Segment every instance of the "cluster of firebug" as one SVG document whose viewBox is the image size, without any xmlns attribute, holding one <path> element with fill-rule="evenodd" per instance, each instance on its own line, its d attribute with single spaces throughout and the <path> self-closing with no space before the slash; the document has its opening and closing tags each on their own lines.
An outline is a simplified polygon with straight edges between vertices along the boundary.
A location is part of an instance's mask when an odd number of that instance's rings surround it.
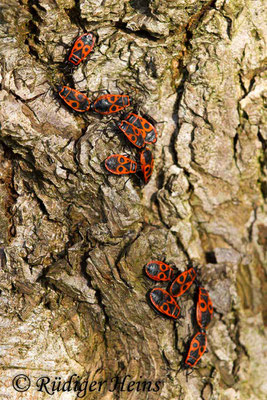
<svg viewBox="0 0 267 400">
<path fill-rule="evenodd" d="M 167 289 L 160 287 L 156 287 L 148 291 L 147 296 L 148 302 L 157 313 L 170 319 L 177 320 L 182 317 L 180 307 L 178 303 L 178 298 L 188 291 L 194 281 L 197 287 L 196 310 L 196 320 L 198 328 L 198 332 L 193 337 L 190 342 L 189 348 L 183 361 L 180 367 L 187 370 L 187 377 L 189 368 L 193 369 L 198 363 L 203 355 L 207 350 L 207 339 L 206 330 L 211 321 L 213 313 L 213 306 L 208 291 L 199 285 L 197 278 L 197 268 L 193 267 L 189 267 L 186 271 L 179 273 L 176 268 L 162 261 L 154 260 L 147 263 L 144 267 L 144 272 L 146 276 L 155 281 L 168 283 Z"/>
<path fill-rule="evenodd" d="M 140 151 L 137 161 L 120 154 L 113 154 L 105 160 L 105 168 L 113 174 L 118 175 L 135 174 L 141 170 L 145 184 L 149 181 L 153 170 L 154 161 L 152 153 L 147 146 L 157 142 L 157 132 L 154 126 L 155 122 L 138 115 L 134 111 L 122 116 L 117 126 L 118 130 L 123 133 L 130 143 Z M 168 318 L 175 320 L 182 318 L 177 299 L 188 290 L 196 279 L 197 269 L 192 267 L 182 273 L 178 273 L 176 269 L 162 261 L 155 260 L 146 264 L 144 270 L 147 276 L 154 281 L 163 282 L 169 282 L 167 289 L 157 287 L 150 290 L 147 294 L 148 302 L 156 312 Z M 58 86 L 58 93 L 61 98 L 72 110 L 82 113 L 91 111 L 105 116 L 120 112 L 132 105 L 132 98 L 126 94 L 115 94 L 107 93 L 98 97 L 92 101 L 83 93 L 67 86 Z M 208 291 L 198 285 L 198 296 L 196 306 L 196 321 L 200 330 L 191 339 L 189 348 L 182 366 L 184 368 L 194 368 L 198 363 L 206 350 L 207 344 L 206 330 L 211 320 L 213 312 L 212 304 Z M 96 41 L 96 36 L 90 32 L 82 35 L 76 39 L 67 59 L 68 66 L 72 69 L 80 64 L 92 51 Z"/>
<path fill-rule="evenodd" d="M 117 154 L 110 155 L 105 161 L 105 168 L 113 174 L 119 175 L 135 174 L 141 170 L 145 184 L 149 181 L 153 170 L 154 161 L 152 153 L 146 145 L 154 144 L 157 140 L 157 132 L 154 126 L 155 122 L 138 115 L 134 111 L 122 116 L 117 126 L 118 130 L 123 133 L 130 143 L 140 151 L 137 161 L 133 160 L 125 155 Z M 154 310 L 161 315 L 174 320 L 181 318 L 181 310 L 177 300 L 181 296 L 188 290 L 196 279 L 197 272 L 194 266 L 179 274 L 176 269 L 162 261 L 153 260 L 146 264 L 144 268 L 145 274 L 154 281 L 169 283 L 167 289 L 157 287 L 150 290 L 147 294 L 147 299 Z M 91 111 L 105 116 L 120 112 L 132 105 L 132 98 L 126 94 L 115 94 L 107 93 L 98 97 L 92 101 L 83 93 L 67 86 L 58 86 L 58 93 L 61 98 L 72 110 L 82 113 Z M 213 313 L 212 303 L 208 291 L 197 284 L 198 293 L 196 305 L 196 319 L 199 330 L 191 339 L 188 351 L 181 367 L 186 369 L 196 367 L 202 356 L 206 352 L 207 342 L 206 330 L 211 320 Z M 68 66 L 72 69 L 80 64 L 92 51 L 96 41 L 96 36 L 90 32 L 82 35 L 76 39 L 67 59 Z"/>
<path fill-rule="evenodd" d="M 114 154 L 108 157 L 105 161 L 105 167 L 111 173 L 117 175 L 125 175 L 142 173 L 143 182 L 147 183 L 151 176 L 153 170 L 154 160 L 152 153 L 146 145 L 153 144 L 157 142 L 157 132 L 154 126 L 155 121 L 148 117 L 141 116 L 134 112 L 131 112 L 123 116 L 116 126 L 119 132 L 122 132 L 129 142 L 139 150 L 136 161 L 124 155 L 118 154 Z M 63 101 L 73 110 L 80 113 L 84 113 L 90 111 L 104 116 L 121 112 L 126 108 L 132 106 L 133 100 L 128 94 L 112 94 L 107 91 L 107 93 L 98 97 L 92 101 L 83 93 L 75 89 L 68 86 L 57 86 L 58 94 Z M 96 37 L 91 31 L 78 37 L 75 41 L 67 58 L 67 64 L 71 70 L 82 62 L 92 51 L 96 42 Z"/>
</svg>

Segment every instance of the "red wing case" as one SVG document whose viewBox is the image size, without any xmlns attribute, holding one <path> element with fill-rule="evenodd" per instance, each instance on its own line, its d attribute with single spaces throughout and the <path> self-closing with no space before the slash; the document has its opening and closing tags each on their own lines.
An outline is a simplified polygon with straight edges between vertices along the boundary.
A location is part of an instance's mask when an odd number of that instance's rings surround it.
<svg viewBox="0 0 267 400">
<path fill-rule="evenodd" d="M 154 126 L 148 121 L 144 118 L 133 113 L 129 113 L 126 117 L 125 120 L 129 122 L 139 129 L 143 131 L 143 135 L 145 143 L 147 144 L 156 143 L 157 139 L 157 132 Z"/>
<path fill-rule="evenodd" d="M 90 106 L 90 101 L 87 97 L 87 96 L 80 92 L 76 90 L 66 86 L 62 86 L 64 87 L 60 88 L 59 95 L 65 102 L 68 106 L 69 106 L 74 110 L 78 112 L 84 112 L 89 110 Z"/>
<path fill-rule="evenodd" d="M 199 287 L 197 304 L 196 311 L 196 316 L 199 327 L 204 330 L 207 328 L 211 321 L 213 313 L 213 308 L 211 300 L 209 294 L 207 290 L 201 287 Z"/>
<path fill-rule="evenodd" d="M 169 289 L 170 294 L 174 297 L 178 297 L 185 293 L 191 286 L 194 281 L 196 277 L 196 272 L 194 268 L 193 267 L 185 271 L 176 277 L 176 278 L 172 283 Z"/>
<path fill-rule="evenodd" d="M 68 61 L 76 66 L 80 64 L 81 61 L 89 55 L 93 48 L 95 43 L 96 37 L 91 33 L 86 33 L 77 38 L 71 50 L 70 54 L 68 58 Z"/>
<path fill-rule="evenodd" d="M 124 134 L 127 138 L 135 147 L 140 148 L 144 147 L 145 143 L 143 138 L 142 131 L 137 128 L 133 125 L 128 122 L 123 120 L 120 124 L 119 127 L 119 128 Z"/>
<path fill-rule="evenodd" d="M 103 115 L 106 115 L 114 113 L 121 111 L 127 107 L 130 106 L 131 102 L 130 97 L 127 95 L 110 94 L 106 94 L 99 97 L 92 103 L 91 107 L 92 111 L 96 112 Z"/>
<path fill-rule="evenodd" d="M 109 156 L 105 161 L 105 166 L 108 171 L 114 174 L 119 175 L 123 175 L 127 174 L 136 173 L 137 167 L 137 163 L 129 158 L 122 155 L 116 154 Z"/>
<path fill-rule="evenodd" d="M 205 353 L 207 345 L 207 336 L 205 332 L 200 332 L 195 335 L 191 341 L 190 346 L 185 362 L 185 366 L 190 367 L 195 367 L 198 363 L 203 354 Z"/>
<path fill-rule="evenodd" d="M 151 304 L 156 311 L 171 319 L 178 319 L 180 314 L 180 308 L 179 306 L 173 297 L 165 290 L 161 288 L 153 288 L 149 293 L 149 299 Z"/>
<path fill-rule="evenodd" d="M 147 183 L 149 180 L 152 174 L 154 165 L 154 161 L 152 153 L 148 148 L 145 148 L 140 154 L 140 161 L 141 169 L 143 173 L 145 183 Z"/>
<path fill-rule="evenodd" d="M 156 261 L 151 261 L 145 265 L 145 272 L 148 277 L 156 281 L 170 281 L 173 277 L 174 273 L 174 269 L 172 267 L 165 263 L 161 261 L 158 261 L 154 260 Z"/>
</svg>

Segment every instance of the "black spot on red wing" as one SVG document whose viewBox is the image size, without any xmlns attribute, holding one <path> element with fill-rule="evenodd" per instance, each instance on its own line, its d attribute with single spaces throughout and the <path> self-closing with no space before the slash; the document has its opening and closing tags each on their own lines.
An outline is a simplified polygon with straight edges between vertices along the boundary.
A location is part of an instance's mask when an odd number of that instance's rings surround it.
<svg viewBox="0 0 267 400">
<path fill-rule="evenodd" d="M 125 169 L 121 166 L 120 166 L 116 169 L 120 172 L 123 172 L 124 170 Z"/>
<path fill-rule="evenodd" d="M 207 306 L 207 305 L 204 301 L 200 301 L 199 304 L 201 309 L 205 311 Z"/>
<path fill-rule="evenodd" d="M 71 107 L 76 108 L 78 108 L 79 103 L 77 102 L 71 101 L 73 102 L 70 102 Z"/>
<path fill-rule="evenodd" d="M 190 286 L 189 284 L 184 284 L 181 289 L 183 293 L 187 291 Z"/>
<path fill-rule="evenodd" d="M 115 100 L 115 96 L 111 96 L 110 99 L 111 102 L 114 102 Z"/>
<path fill-rule="evenodd" d="M 114 105 L 110 107 L 110 111 L 115 112 L 117 111 L 117 106 Z"/>
<path fill-rule="evenodd" d="M 150 124 L 146 123 L 144 123 L 144 127 L 145 129 L 149 129 L 150 128 Z"/>
<path fill-rule="evenodd" d="M 83 60 L 90 52 L 90 49 L 86 50 L 87 48 L 88 47 L 84 47 L 82 50 L 82 56 Z"/>
<path fill-rule="evenodd" d="M 213 311 L 213 307 L 209 302 L 208 307 L 209 311 L 212 315 Z"/>
<path fill-rule="evenodd" d="M 169 307 L 165 304 L 163 306 L 163 310 L 167 311 Z"/>
</svg>

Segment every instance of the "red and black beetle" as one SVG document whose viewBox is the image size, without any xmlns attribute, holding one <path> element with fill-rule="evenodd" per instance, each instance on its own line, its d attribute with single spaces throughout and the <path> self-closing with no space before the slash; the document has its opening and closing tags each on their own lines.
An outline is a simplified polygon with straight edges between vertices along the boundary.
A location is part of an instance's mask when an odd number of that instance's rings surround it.
<svg viewBox="0 0 267 400">
<path fill-rule="evenodd" d="M 93 48 L 95 44 L 96 38 L 94 34 L 90 32 L 89 33 L 85 33 L 80 36 L 76 39 L 68 57 L 68 62 L 69 62 L 75 66 L 79 65 L 83 59 L 84 59 L 89 55 Z"/>
<path fill-rule="evenodd" d="M 213 312 L 213 308 L 211 300 L 209 294 L 207 290 L 199 286 L 198 291 L 198 296 L 196 310 L 196 316 L 197 322 L 202 331 L 206 329 L 210 323 L 212 318 Z"/>
<path fill-rule="evenodd" d="M 140 162 L 141 168 L 143 175 L 145 183 L 147 183 L 149 180 L 152 174 L 154 165 L 154 159 L 151 151 L 147 148 L 146 148 L 140 152 Z"/>
<path fill-rule="evenodd" d="M 157 132 L 154 126 L 148 121 L 144 118 L 134 113 L 129 113 L 124 119 L 142 131 L 143 133 L 144 142 L 147 144 L 156 143 L 157 139 Z"/>
<path fill-rule="evenodd" d="M 147 297 L 154 310 L 162 315 L 162 314 L 166 317 L 177 320 L 179 318 L 180 314 L 180 308 L 176 301 L 175 300 L 165 289 L 159 288 L 154 288 L 148 292 Z"/>
<path fill-rule="evenodd" d="M 102 115 L 107 115 L 119 112 L 131 105 L 132 99 L 130 96 L 122 94 L 112 94 L 108 93 L 100 96 L 91 104 L 91 110 Z"/>
<path fill-rule="evenodd" d="M 201 332 L 199 332 L 194 335 L 189 344 L 188 349 L 188 350 L 183 361 L 182 361 L 179 369 L 178 372 L 183 369 L 187 370 L 186 371 L 186 379 L 193 371 L 194 367 L 196 367 L 204 353 L 208 352 L 207 347 L 207 336 L 205 331 Z M 188 371 L 191 369 L 191 372 Z"/>
<path fill-rule="evenodd" d="M 82 93 L 76 90 L 66 86 L 58 86 L 59 95 L 64 101 L 64 102 L 74 110 L 78 112 L 85 112 L 89 110 L 90 106 L 90 101 L 85 94 Z"/>
<path fill-rule="evenodd" d="M 135 126 L 128 122 L 123 120 L 118 126 L 118 127 L 124 134 L 131 143 L 135 146 L 140 149 L 144 147 L 146 145 L 145 144 L 142 132 L 141 130 L 135 127 Z"/>
<path fill-rule="evenodd" d="M 110 156 L 105 160 L 105 166 L 108 171 L 114 174 L 119 175 L 123 175 L 127 174 L 136 173 L 137 169 L 137 163 L 131 159 L 123 155 L 118 154 L 114 154 Z"/>
<path fill-rule="evenodd" d="M 184 362 L 184 367 L 187 368 L 191 368 L 195 367 L 198 363 L 203 354 L 206 352 L 207 344 L 207 337 L 206 332 L 198 332 L 192 339 L 190 343 L 189 351 L 188 352 L 186 358 Z"/>
<path fill-rule="evenodd" d="M 170 281 L 173 277 L 175 271 L 171 266 L 161 261 L 154 260 L 149 262 L 145 265 L 144 270 L 147 276 L 155 281 Z"/>
<path fill-rule="evenodd" d="M 169 289 L 170 294 L 174 297 L 178 297 L 185 293 L 191 286 L 194 281 L 196 277 L 196 268 L 192 267 L 177 276 L 170 286 Z"/>
</svg>

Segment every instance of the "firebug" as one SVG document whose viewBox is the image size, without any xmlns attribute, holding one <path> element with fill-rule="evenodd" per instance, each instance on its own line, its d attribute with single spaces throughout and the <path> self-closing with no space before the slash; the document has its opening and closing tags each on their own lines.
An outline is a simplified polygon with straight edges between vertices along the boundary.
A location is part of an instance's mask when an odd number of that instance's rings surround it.
<svg viewBox="0 0 267 400">
<path fill-rule="evenodd" d="M 119 112 L 131 105 L 132 99 L 130 96 L 122 94 L 112 94 L 108 93 L 101 96 L 96 99 L 91 105 L 91 110 L 95 112 L 103 115 L 107 115 Z"/>
<path fill-rule="evenodd" d="M 156 143 L 157 139 L 157 132 L 154 126 L 148 121 L 144 118 L 134 113 L 129 113 L 124 119 L 139 129 L 142 130 L 145 143 L 147 144 Z"/>
<path fill-rule="evenodd" d="M 188 352 L 185 360 L 184 363 L 185 368 L 192 368 L 196 366 L 200 360 L 201 356 L 206 352 L 207 344 L 207 337 L 206 332 L 198 332 L 192 339 L 190 343 L 189 351 Z"/>
<path fill-rule="evenodd" d="M 123 155 L 118 154 L 114 154 L 110 156 L 105 160 L 105 166 L 108 171 L 114 174 L 118 175 L 122 175 L 136 173 L 137 169 L 137 163 L 131 159 Z"/>
<path fill-rule="evenodd" d="M 78 112 L 84 112 L 89 110 L 90 106 L 90 101 L 85 94 L 82 93 L 76 90 L 66 86 L 59 86 L 58 89 L 59 93 L 58 93 L 60 97 L 64 100 L 66 104 L 72 108 L 74 110 Z"/>
<path fill-rule="evenodd" d="M 213 312 L 213 308 L 211 300 L 209 294 L 207 290 L 199 286 L 198 291 L 198 297 L 196 309 L 196 316 L 197 322 L 202 331 L 206 329 L 210 323 L 212 318 Z"/>
<path fill-rule="evenodd" d="M 68 57 L 68 61 L 72 64 L 76 66 L 80 64 L 82 60 L 86 58 L 89 55 L 93 48 L 95 44 L 96 38 L 94 34 L 90 32 L 89 33 L 85 33 L 82 35 L 78 37 L 73 46 Z"/>
<path fill-rule="evenodd" d="M 159 288 L 153 288 L 152 290 L 148 292 L 147 296 L 149 300 L 149 302 L 155 311 L 159 313 L 164 315 L 164 316 L 175 320 L 179 318 L 180 314 L 180 308 L 179 306 L 175 300 L 165 289 Z"/>
<path fill-rule="evenodd" d="M 155 281 L 170 281 L 173 277 L 175 272 L 173 268 L 169 265 L 163 262 L 164 261 L 158 261 L 154 260 L 149 262 L 145 265 L 144 270 L 147 276 Z"/>
<path fill-rule="evenodd" d="M 131 143 L 135 146 L 140 149 L 144 147 L 145 144 L 143 136 L 142 131 L 127 121 L 122 120 L 118 127 L 124 134 Z"/>
<path fill-rule="evenodd" d="M 185 293 L 191 286 L 194 281 L 196 277 L 196 269 L 192 267 L 177 276 L 173 282 L 171 284 L 169 288 L 169 293 L 174 297 L 178 297 Z"/>
<path fill-rule="evenodd" d="M 143 173 L 145 183 L 147 183 L 152 175 L 154 163 L 154 159 L 151 151 L 147 148 L 146 148 L 140 152 L 140 161 L 141 169 Z"/>
</svg>

